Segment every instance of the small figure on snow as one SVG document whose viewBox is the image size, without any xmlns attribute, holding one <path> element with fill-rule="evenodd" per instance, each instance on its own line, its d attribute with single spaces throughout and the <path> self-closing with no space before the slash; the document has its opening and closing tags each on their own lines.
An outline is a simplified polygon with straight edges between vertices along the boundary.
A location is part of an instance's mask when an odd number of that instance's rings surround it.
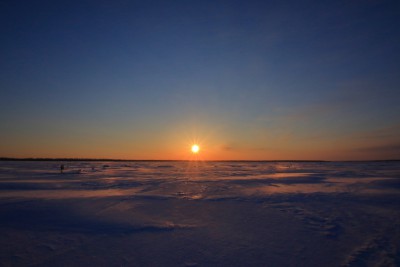
<svg viewBox="0 0 400 267">
<path fill-rule="evenodd" d="M 60 169 L 60 173 L 63 173 L 64 169 L 64 165 L 62 164 L 61 163 Z"/>
</svg>

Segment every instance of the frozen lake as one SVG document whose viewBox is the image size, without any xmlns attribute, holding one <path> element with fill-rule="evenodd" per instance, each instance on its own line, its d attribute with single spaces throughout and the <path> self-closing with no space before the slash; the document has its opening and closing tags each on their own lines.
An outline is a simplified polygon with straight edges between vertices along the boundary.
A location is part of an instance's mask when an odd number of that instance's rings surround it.
<svg viewBox="0 0 400 267">
<path fill-rule="evenodd" d="M 2 161 L 0 167 L 0 266 L 400 266 L 400 162 L 172 162 L 158 161 L 104 162 L 12 162 Z M 65 165 L 64 173 L 60 173 L 60 163 Z"/>
</svg>

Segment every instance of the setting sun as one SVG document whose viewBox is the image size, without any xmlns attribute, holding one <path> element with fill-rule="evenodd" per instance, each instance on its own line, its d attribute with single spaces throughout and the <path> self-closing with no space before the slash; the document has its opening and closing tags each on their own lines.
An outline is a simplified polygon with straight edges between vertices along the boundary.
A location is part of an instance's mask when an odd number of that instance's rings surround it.
<svg viewBox="0 0 400 267">
<path fill-rule="evenodd" d="M 198 145 L 197 144 L 193 144 L 195 145 L 192 145 L 191 149 L 192 153 L 196 153 L 195 154 L 199 152 L 200 149 Z"/>
</svg>

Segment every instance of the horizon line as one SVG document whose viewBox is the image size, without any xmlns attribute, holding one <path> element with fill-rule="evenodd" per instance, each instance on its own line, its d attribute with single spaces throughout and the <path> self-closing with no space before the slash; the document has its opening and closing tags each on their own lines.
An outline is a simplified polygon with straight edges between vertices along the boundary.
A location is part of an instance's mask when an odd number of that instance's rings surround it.
<svg viewBox="0 0 400 267">
<path fill-rule="evenodd" d="M 379 159 L 371 160 L 291 160 L 287 159 L 265 160 L 248 160 L 244 159 L 230 160 L 227 159 L 223 160 L 182 160 L 174 159 L 170 160 L 162 159 L 124 159 L 102 158 L 80 158 L 58 157 L 54 158 L 48 157 L 0 157 L 0 161 L 97 161 L 126 162 L 131 161 L 162 162 L 160 161 L 169 162 L 176 162 L 183 161 L 181 162 L 192 161 L 220 162 L 375 162 L 396 161 L 400 161 L 400 159 L 383 159 L 377 160 Z"/>
</svg>

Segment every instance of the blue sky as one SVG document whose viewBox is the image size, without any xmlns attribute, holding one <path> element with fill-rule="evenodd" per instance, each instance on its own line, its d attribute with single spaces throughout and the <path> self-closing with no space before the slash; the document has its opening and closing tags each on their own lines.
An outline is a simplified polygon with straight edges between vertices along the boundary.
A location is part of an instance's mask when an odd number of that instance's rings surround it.
<svg viewBox="0 0 400 267">
<path fill-rule="evenodd" d="M 202 142 L 204 159 L 375 159 L 400 158 L 400 108 L 398 104 L 400 79 L 400 7 L 397 1 L 1 1 L 0 6 L 0 30 L 3 38 L 0 47 L 0 120 L 0 154 L 4 156 L 145 158 L 154 159 L 186 159 L 187 142 Z"/>
</svg>

